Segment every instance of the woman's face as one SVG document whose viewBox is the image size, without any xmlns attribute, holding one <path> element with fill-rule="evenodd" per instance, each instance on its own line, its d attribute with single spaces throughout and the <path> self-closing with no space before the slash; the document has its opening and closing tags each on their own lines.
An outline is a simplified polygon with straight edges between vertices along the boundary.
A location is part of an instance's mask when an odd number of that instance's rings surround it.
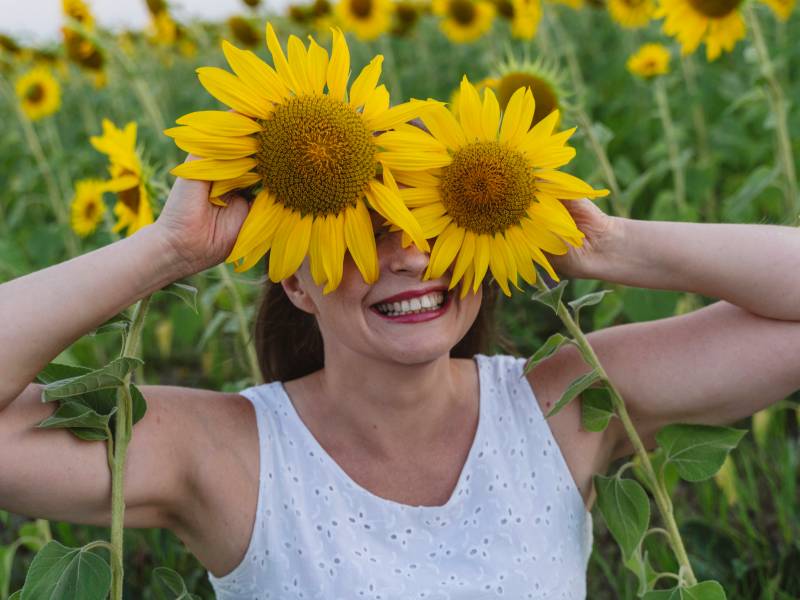
<svg viewBox="0 0 800 600">
<path fill-rule="evenodd" d="M 370 210 L 376 242 L 380 274 L 378 281 L 372 285 L 366 284 L 349 254 L 345 255 L 342 281 L 336 290 L 324 296 L 322 286 L 317 286 L 311 277 L 307 258 L 296 274 L 283 281 L 284 290 L 295 305 L 316 316 L 323 339 L 327 355 L 340 349 L 404 364 L 416 364 L 430 361 L 447 354 L 467 332 L 477 316 L 482 296 L 480 287 L 476 295 L 471 292 L 459 301 L 460 284 L 448 292 L 450 270 L 436 280 L 422 281 L 430 256 L 412 244 L 405 248 L 401 245 L 402 232 L 391 232 L 381 225 L 384 218 Z M 416 307 L 419 312 L 412 314 L 408 312 Z"/>
</svg>

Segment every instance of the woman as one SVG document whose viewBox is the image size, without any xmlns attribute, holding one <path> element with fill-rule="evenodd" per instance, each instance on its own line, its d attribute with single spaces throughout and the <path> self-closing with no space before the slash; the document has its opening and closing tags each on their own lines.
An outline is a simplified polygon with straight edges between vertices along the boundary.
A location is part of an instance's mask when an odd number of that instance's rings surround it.
<svg viewBox="0 0 800 600">
<path fill-rule="evenodd" d="M 428 256 L 377 225 L 380 279 L 367 286 L 348 255 L 340 287 L 326 296 L 310 277 L 307 264 L 280 285 L 287 301 L 316 320 L 324 342 L 324 368 L 293 379 L 250 388 L 239 394 L 165 386 L 141 386 L 150 408 L 135 430 L 129 453 L 125 483 L 126 527 L 163 527 L 174 531 L 209 570 L 219 598 L 471 598 L 500 593 L 513 598 L 584 598 L 586 565 L 591 545 L 592 476 L 632 450 L 618 426 L 596 434 L 581 429 L 579 400 L 545 422 L 543 417 L 572 379 L 589 370 L 575 350 L 567 346 L 522 377 L 523 358 L 476 356 L 474 360 L 449 356 L 481 312 L 482 294 L 447 294 L 437 309 L 450 276 L 423 282 Z M 586 238 L 581 248 L 551 259 L 559 273 L 571 278 L 595 278 L 634 286 L 690 291 L 722 300 L 692 313 L 650 322 L 611 327 L 588 336 L 604 366 L 627 401 L 632 418 L 645 440 L 670 421 L 728 424 L 782 399 L 800 386 L 800 266 L 800 232 L 785 226 L 651 222 L 609 217 L 587 200 L 565 202 Z M 33 427 L 53 411 L 53 404 L 42 404 L 34 375 L 73 341 L 142 297 L 172 282 L 216 265 L 229 254 L 249 207 L 242 197 L 233 197 L 225 210 L 209 203 L 207 183 L 178 179 L 157 222 L 126 239 L 0 286 L 0 456 L 0 508 L 30 516 L 108 526 L 110 485 L 104 445 L 81 442 L 65 431 L 41 431 Z M 409 309 L 395 300 L 428 294 L 432 310 L 410 318 L 395 314 Z M 263 365 L 276 353 L 261 348 Z"/>
</svg>

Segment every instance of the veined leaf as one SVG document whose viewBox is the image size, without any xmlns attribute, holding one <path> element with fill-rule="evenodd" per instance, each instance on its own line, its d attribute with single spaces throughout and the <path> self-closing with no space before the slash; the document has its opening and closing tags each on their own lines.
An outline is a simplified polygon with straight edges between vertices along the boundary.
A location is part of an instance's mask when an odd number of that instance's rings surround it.
<svg viewBox="0 0 800 600">
<path fill-rule="evenodd" d="M 581 396 L 582 410 L 581 418 L 583 427 L 588 431 L 595 432 L 601 432 L 605 430 L 613 416 L 615 416 L 609 390 L 605 386 L 601 388 L 591 388 L 584 390 Z"/>
<path fill-rule="evenodd" d="M 52 540 L 35 556 L 27 573 L 20 600 L 76 600 L 105 600 L 111 586 L 111 571 L 107 562 L 96 553 L 79 548 L 70 548 Z"/>
<path fill-rule="evenodd" d="M 607 477 L 596 475 L 594 479 L 597 493 L 597 503 L 608 527 L 621 549 L 624 560 L 628 560 L 639 545 L 645 535 L 650 519 L 650 503 L 646 492 L 638 482 L 632 479 L 620 479 L 616 477 Z"/>
<path fill-rule="evenodd" d="M 39 382 L 45 384 L 49 384 L 60 380 L 77 377 L 92 372 L 89 368 L 80 366 L 70 365 L 52 362 L 45 367 L 36 377 Z"/>
<path fill-rule="evenodd" d="M 613 290 L 602 290 L 600 291 L 594 292 L 587 294 L 569 302 L 568 304 L 572 309 L 575 315 L 576 322 L 579 318 L 580 309 L 585 306 L 591 306 L 600 303 L 605 295 L 613 292 Z"/>
<path fill-rule="evenodd" d="M 132 422 L 134 425 L 145 415 L 147 406 L 144 398 L 137 386 L 131 383 L 130 387 L 132 402 Z"/>
<path fill-rule="evenodd" d="M 580 376 L 571 382 L 562 396 L 546 416 L 548 418 L 558 413 L 572 400 L 594 383 L 600 379 L 600 375 L 595 369 L 590 372 Z"/>
<path fill-rule="evenodd" d="M 153 579 L 159 592 L 166 598 L 170 600 L 200 600 L 199 596 L 189 593 L 181 576 L 173 570 L 165 567 L 156 567 L 153 572 Z"/>
<path fill-rule="evenodd" d="M 537 365 L 556 352 L 559 348 L 565 344 L 570 343 L 574 344 L 573 340 L 559 333 L 554 333 L 547 340 L 527 361 L 523 372 L 527 373 Z"/>
<path fill-rule="evenodd" d="M 174 295 L 182 300 L 197 314 L 197 296 L 198 290 L 193 286 L 184 283 L 176 282 L 165 287 L 158 291 Z"/>
<path fill-rule="evenodd" d="M 663 590 L 651 591 L 644 595 L 643 600 L 726 600 L 726 595 L 724 590 L 718 582 L 714 581 L 705 581 L 689 587 L 677 587 L 670 590 Z"/>
<path fill-rule="evenodd" d="M 127 315 L 120 313 L 99 326 L 94 330 L 89 332 L 87 335 L 92 336 L 112 332 L 126 332 L 131 324 L 131 320 Z"/>
<path fill-rule="evenodd" d="M 40 428 L 71 428 L 75 427 L 93 429 L 98 429 L 104 432 L 108 425 L 110 417 L 116 410 L 116 406 L 110 414 L 99 414 L 89 407 L 79 401 L 69 401 L 62 403 L 54 413 L 36 426 Z"/>
<path fill-rule="evenodd" d="M 119 357 L 100 369 L 74 377 L 50 383 L 45 386 L 42 392 L 42 402 L 74 396 L 97 390 L 116 387 L 122 385 L 124 376 L 143 363 L 140 359 L 131 357 Z"/>
<path fill-rule="evenodd" d="M 546 291 L 538 291 L 532 295 L 532 300 L 539 302 L 548 306 L 554 311 L 557 311 L 559 303 L 561 302 L 565 288 L 568 283 L 568 280 L 561 280 L 556 286 Z"/>
<path fill-rule="evenodd" d="M 664 450 L 666 460 L 675 465 L 681 478 L 687 481 L 701 481 L 712 477 L 721 467 L 728 453 L 737 446 L 739 442 L 747 432 L 745 430 L 696 424 L 674 424 L 665 427 L 657 433 L 656 440 Z"/>
<path fill-rule="evenodd" d="M 638 582 L 638 586 L 637 595 L 640 597 L 653 587 L 658 575 L 658 573 L 652 566 L 649 560 L 648 553 L 642 551 L 642 545 L 637 545 L 633 553 L 628 559 L 624 561 L 625 566 L 636 575 Z"/>
</svg>

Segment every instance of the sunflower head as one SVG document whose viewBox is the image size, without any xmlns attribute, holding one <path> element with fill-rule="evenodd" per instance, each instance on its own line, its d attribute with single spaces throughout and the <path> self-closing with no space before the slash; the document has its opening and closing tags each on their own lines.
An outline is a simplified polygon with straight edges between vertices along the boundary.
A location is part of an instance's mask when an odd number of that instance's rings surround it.
<svg viewBox="0 0 800 600">
<path fill-rule="evenodd" d="M 176 167 L 171 172 L 178 176 L 212 181 L 211 202 L 225 207 L 222 195 L 232 190 L 252 186 L 257 195 L 227 262 L 233 262 L 237 271 L 249 269 L 269 250 L 269 278 L 277 282 L 293 274 L 308 254 L 312 278 L 329 293 L 341 282 L 344 254 L 348 250 L 365 281 L 372 284 L 378 277 L 377 255 L 368 205 L 405 232 L 421 250 L 429 247 L 417 223 L 403 203 L 389 167 L 382 160 L 384 133 L 419 115 L 430 102 L 413 101 L 390 108 L 389 93 L 378 81 L 383 57 L 375 56 L 349 87 L 350 55 L 343 33 L 334 29 L 331 55 L 311 38 L 307 47 L 296 36 L 289 36 L 288 59 L 271 25 L 267 23 L 267 40 L 274 68 L 252 54 L 223 41 L 223 51 L 235 74 L 211 66 L 198 69 L 200 80 L 209 92 L 237 112 L 201 111 L 180 117 L 179 126 L 166 131 L 180 148 L 203 158 Z M 407 143 L 404 151 L 413 155 L 414 147 Z"/>
<path fill-rule="evenodd" d="M 392 16 L 395 6 L 393 0 L 338 0 L 334 10 L 342 24 L 343 28 L 354 33 L 359 39 L 368 41 L 375 39 L 390 29 L 392 22 Z"/>
<path fill-rule="evenodd" d="M 719 57 L 723 51 L 732 51 L 738 40 L 745 38 L 745 24 L 740 8 L 744 0 L 659 0 L 660 4 L 655 13 L 656 18 L 664 17 L 663 31 L 668 35 L 676 37 L 681 46 L 681 53 L 685 55 L 694 52 L 701 43 L 705 43 L 707 60 L 712 61 Z"/>
<path fill-rule="evenodd" d="M 656 7 L 654 0 L 608 0 L 608 7 L 609 13 L 613 20 L 625 28 L 638 28 L 646 26 L 654 16 Z"/>
<path fill-rule="evenodd" d="M 58 111 L 61 105 L 60 94 L 60 86 L 48 68 L 41 66 L 32 69 L 20 77 L 16 82 L 15 91 L 22 110 L 29 120 L 35 121 L 51 115 Z"/>
<path fill-rule="evenodd" d="M 474 41 L 484 35 L 491 29 L 495 14 L 495 5 L 485 0 L 433 0 L 432 7 L 433 13 L 440 18 L 440 30 L 454 43 L 468 43 Z"/>
<path fill-rule="evenodd" d="M 461 87 L 457 117 L 440 105 L 427 107 L 422 119 L 430 134 L 409 126 L 384 134 L 388 147 L 397 139 L 413 139 L 418 149 L 413 158 L 390 150 L 383 161 L 393 169 L 398 181 L 408 186 L 400 191 L 419 221 L 425 237 L 436 238 L 425 277 L 438 278 L 451 268 L 450 288 L 462 281 L 462 298 L 471 288 L 475 293 L 489 270 L 506 295 L 510 295 L 509 282 L 518 288 L 518 277 L 533 285 L 536 279 L 535 263 L 540 264 L 554 279 L 558 279 L 543 252 L 563 255 L 570 246 L 580 246 L 584 236 L 561 201 L 607 195 L 607 190 L 595 190 L 578 178 L 556 170 L 574 158 L 575 150 L 565 144 L 575 129 L 555 133 L 559 116 L 557 109 L 531 128 L 536 102 L 530 89 L 525 87 L 515 90 L 503 114 L 494 91 L 486 88 L 482 100 L 476 88 L 464 77 Z"/>
<path fill-rule="evenodd" d="M 83 0 L 62 0 L 62 14 L 69 19 L 72 19 L 80 23 L 85 29 L 90 30 L 94 29 L 94 19 L 88 6 Z"/>
<path fill-rule="evenodd" d="M 91 179 L 76 182 L 74 197 L 71 204 L 71 227 L 79 237 L 86 237 L 95 231 L 102 220 L 106 210 L 103 195 L 106 190 L 107 182 Z"/>
<path fill-rule="evenodd" d="M 402 37 L 408 35 L 414 28 L 418 22 L 421 14 L 421 8 L 416 1 L 402 0 L 396 3 L 395 7 L 393 23 L 391 33 L 396 36 Z"/>
<path fill-rule="evenodd" d="M 163 12 L 167 12 L 168 8 L 167 3 L 163 0 L 146 0 L 146 4 L 149 11 L 151 15 L 155 16 Z"/>
<path fill-rule="evenodd" d="M 260 42 L 260 35 L 247 19 L 241 16 L 236 15 L 228 18 L 228 26 L 234 38 L 242 45 L 248 47 L 254 47 Z"/>
<path fill-rule="evenodd" d="M 509 54 L 504 62 L 498 64 L 492 77 L 495 83 L 491 86 L 495 91 L 502 110 L 506 109 L 511 98 L 518 89 L 527 88 L 531 90 L 535 101 L 535 111 L 531 125 L 535 125 L 554 111 L 561 111 L 566 99 L 566 91 L 563 83 L 564 77 L 557 67 L 541 58 L 534 61 L 526 59 L 521 60 Z"/>
<path fill-rule="evenodd" d="M 669 72 L 670 51 L 663 45 L 656 43 L 651 43 L 642 45 L 637 52 L 630 56 L 626 64 L 627 69 L 633 74 L 646 79 L 665 74 Z"/>
<path fill-rule="evenodd" d="M 794 9 L 797 0 L 763 0 L 772 10 L 774 13 L 781 21 L 786 22 L 789 18 Z"/>
</svg>

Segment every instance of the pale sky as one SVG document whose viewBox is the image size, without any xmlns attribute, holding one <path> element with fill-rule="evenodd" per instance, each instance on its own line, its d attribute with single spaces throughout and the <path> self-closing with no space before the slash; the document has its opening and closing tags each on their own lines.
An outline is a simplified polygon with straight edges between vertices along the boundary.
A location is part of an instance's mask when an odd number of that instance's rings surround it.
<svg viewBox="0 0 800 600">
<path fill-rule="evenodd" d="M 60 35 L 61 17 L 61 0 L 0 0 L 0 33 L 9 34 L 23 42 L 51 39 Z M 145 0 L 86 0 L 92 10 L 97 22 L 109 28 L 144 28 L 148 20 Z M 180 20 L 194 16 L 199 16 L 209 19 L 223 19 L 233 14 L 241 14 L 250 11 L 241 0 L 168 0 L 174 15 Z M 282 12 L 289 0 L 262 0 L 262 6 L 259 10 L 259 14 Z"/>
</svg>

